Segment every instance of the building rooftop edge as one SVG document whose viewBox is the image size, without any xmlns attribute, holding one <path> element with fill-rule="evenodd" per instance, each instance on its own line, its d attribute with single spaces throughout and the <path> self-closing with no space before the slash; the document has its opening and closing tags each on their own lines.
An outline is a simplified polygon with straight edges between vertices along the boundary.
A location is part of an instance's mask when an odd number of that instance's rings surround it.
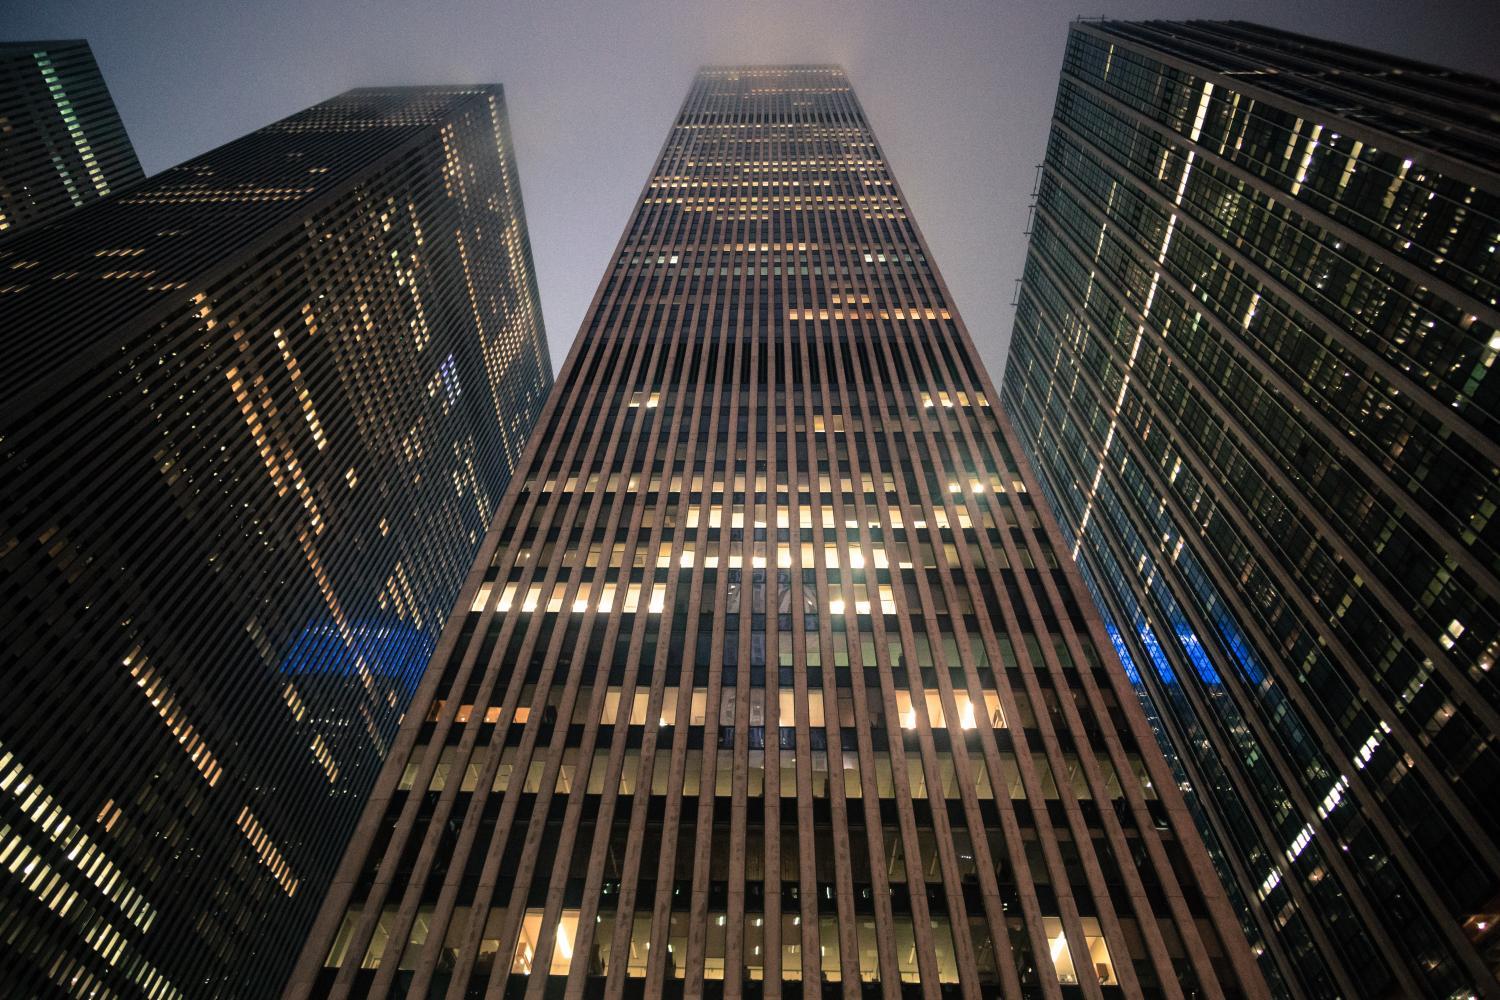
<svg viewBox="0 0 1500 1000">
<path fill-rule="evenodd" d="M 705 64 L 698 66 L 697 74 L 733 72 L 796 72 L 819 71 L 830 72 L 847 75 L 845 70 L 841 65 L 832 63 L 793 64 L 768 63 L 764 64 Z"/>
</svg>

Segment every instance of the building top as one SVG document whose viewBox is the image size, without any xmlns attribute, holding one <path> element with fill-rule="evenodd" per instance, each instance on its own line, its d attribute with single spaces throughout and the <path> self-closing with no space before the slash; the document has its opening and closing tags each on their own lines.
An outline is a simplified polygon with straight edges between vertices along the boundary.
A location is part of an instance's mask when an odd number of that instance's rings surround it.
<svg viewBox="0 0 1500 1000">
<path fill-rule="evenodd" d="M 0 52 L 32 52 L 40 50 L 53 50 L 67 47 L 88 46 L 87 40 L 82 38 L 70 39 L 43 39 L 8 41 L 0 40 Z"/>
<path fill-rule="evenodd" d="M 81 39 L 31 40 L 0 43 L 0 201 L 0 240 L 39 226 L 140 181 L 144 174 L 88 42 Z"/>
<path fill-rule="evenodd" d="M 309 223 L 315 211 L 348 194 L 349 185 L 455 114 L 467 100 L 486 98 L 497 107 L 503 104 L 503 89 L 498 84 L 457 87 L 402 87 L 357 89 L 299 112 L 160 173 L 130 189 L 0 242 L 0 331 L 9 362 L 0 369 L 0 389 L 11 407 L 24 407 L 65 361 L 72 370 L 118 351 L 121 324 L 145 328 L 184 308 L 184 304 L 258 243 L 269 243 Z M 368 144 L 350 144 L 350 131 L 370 132 Z"/>
<path fill-rule="evenodd" d="M 1322 124 L 1333 125 L 1484 188 L 1500 185 L 1500 82 L 1489 78 L 1241 21 L 1083 21 L 1075 22 L 1075 30 L 1092 31 L 1151 50 L 1153 57 L 1169 65 L 1190 66 L 1195 74 L 1250 94 L 1260 91 L 1291 109 L 1304 108 Z"/>
<path fill-rule="evenodd" d="M 699 67 L 699 73 L 704 75 L 731 74 L 747 75 L 764 74 L 770 75 L 813 72 L 823 72 L 842 76 L 848 74 L 840 64 L 706 64 Z"/>
</svg>

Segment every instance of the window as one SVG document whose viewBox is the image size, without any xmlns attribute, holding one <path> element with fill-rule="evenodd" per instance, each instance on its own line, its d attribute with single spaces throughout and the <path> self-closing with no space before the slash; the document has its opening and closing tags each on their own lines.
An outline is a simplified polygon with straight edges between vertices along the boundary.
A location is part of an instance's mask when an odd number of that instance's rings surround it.
<svg viewBox="0 0 1500 1000">
<path fill-rule="evenodd" d="M 325 960 L 325 967 L 333 968 L 343 965 L 351 939 L 363 908 L 357 903 L 348 909 L 337 933 L 329 953 Z"/>
<path fill-rule="evenodd" d="M 529 975 L 540 967 L 540 950 L 544 913 L 542 909 L 528 909 L 523 919 L 511 970 L 513 974 Z M 570 969 L 574 946 L 577 940 L 577 928 L 579 911 L 575 909 L 564 909 L 554 931 L 547 974 L 555 976 L 566 976 Z"/>
</svg>

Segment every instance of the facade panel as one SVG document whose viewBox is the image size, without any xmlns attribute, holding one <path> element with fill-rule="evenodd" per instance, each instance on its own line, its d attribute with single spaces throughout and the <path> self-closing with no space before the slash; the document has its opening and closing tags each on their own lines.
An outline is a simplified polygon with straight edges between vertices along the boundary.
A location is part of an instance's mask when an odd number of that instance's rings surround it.
<svg viewBox="0 0 1500 1000">
<path fill-rule="evenodd" d="M 7 361 L 0 368 L 0 641 L 0 943 L 0 980 L 24 995 L 267 996 L 280 989 L 494 512 L 552 381 L 501 90 L 484 86 L 350 91 L 71 214 L 0 241 L 0 321 Z"/>
<path fill-rule="evenodd" d="M 1069 36 L 1004 386 L 1004 403 L 1169 755 L 1191 787 L 1189 801 L 1277 989 L 1290 996 L 1464 996 L 1496 990 L 1500 908 L 1500 688 L 1494 668 L 1500 646 L 1500 377 L 1491 373 L 1500 345 L 1500 83 L 1243 23 L 1078 23 Z"/>
<path fill-rule="evenodd" d="M 708 995 L 1263 996 L 1266 989 L 1140 709 L 1048 518 L 1032 503 L 1031 481 L 971 343 L 844 73 L 833 66 L 705 68 L 690 89 L 492 528 L 290 985 L 290 996 Z"/>
<path fill-rule="evenodd" d="M 143 172 L 87 41 L 0 42 L 0 238 L 54 218 L 143 179 Z"/>
</svg>

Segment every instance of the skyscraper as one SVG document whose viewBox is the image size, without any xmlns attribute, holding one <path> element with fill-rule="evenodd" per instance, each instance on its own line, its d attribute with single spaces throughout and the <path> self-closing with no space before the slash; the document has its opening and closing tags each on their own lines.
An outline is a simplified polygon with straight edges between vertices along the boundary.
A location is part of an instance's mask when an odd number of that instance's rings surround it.
<svg viewBox="0 0 1500 1000">
<path fill-rule="evenodd" d="M 0 43 L 0 238 L 82 206 L 143 178 L 143 172 L 89 45 L 85 40 Z"/>
<path fill-rule="evenodd" d="M 1488 995 L 1497 988 L 1500 907 L 1500 627 L 1500 376 L 1492 372 L 1500 343 L 1500 83 L 1243 23 L 1076 23 L 1070 32 L 1006 374 L 1003 399 L 1118 649 L 1158 725 L 1158 736 L 1192 789 L 1189 802 L 1281 991 L 1295 997 Z"/>
<path fill-rule="evenodd" d="M 705 68 L 690 88 L 492 528 L 290 985 L 292 995 L 531 996 L 609 987 L 617 995 L 872 993 L 899 995 L 965 987 L 966 995 L 1053 996 L 1059 983 L 1109 995 L 1263 994 L 1256 967 L 1132 692 L 1042 513 L 973 348 L 844 73 L 833 66 Z"/>
<path fill-rule="evenodd" d="M 281 987 L 552 380 L 501 90 L 496 85 L 349 91 L 67 216 L 0 242 L 0 319 L 6 361 L 0 370 L 0 678 L 0 980 L 24 995 L 264 996 Z"/>
</svg>

